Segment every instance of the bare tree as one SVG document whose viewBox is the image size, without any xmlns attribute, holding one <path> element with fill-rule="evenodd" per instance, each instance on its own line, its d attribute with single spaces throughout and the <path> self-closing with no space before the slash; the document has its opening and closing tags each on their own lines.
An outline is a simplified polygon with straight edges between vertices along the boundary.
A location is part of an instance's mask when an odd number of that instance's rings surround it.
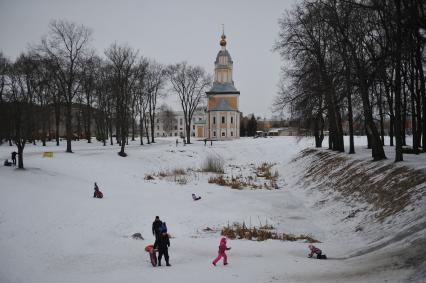
<svg viewBox="0 0 426 283">
<path fill-rule="evenodd" d="M 191 123 L 193 115 L 199 103 L 203 96 L 206 89 L 212 84 L 212 77 L 206 73 L 204 69 L 198 66 L 191 66 L 184 62 L 169 66 L 168 73 L 171 85 L 171 89 L 179 98 L 184 115 L 186 134 L 186 143 L 190 144 L 191 130 Z"/>
<path fill-rule="evenodd" d="M 11 141 L 10 136 L 10 120 L 6 118 L 9 116 L 9 109 L 6 104 L 5 98 L 4 97 L 6 93 L 7 84 L 8 69 L 9 71 L 10 64 L 9 60 L 5 57 L 0 50 L 0 146 L 3 142 L 3 138 Z"/>
<path fill-rule="evenodd" d="M 83 113 L 83 122 L 85 134 L 88 143 L 91 143 L 91 137 L 92 133 L 91 129 L 92 121 L 92 112 L 93 107 L 96 78 L 98 75 L 100 64 L 101 59 L 94 54 L 94 52 L 85 58 L 81 61 L 81 83 L 82 89 L 83 99 L 85 106 Z"/>
<path fill-rule="evenodd" d="M 143 139 L 144 129 L 146 118 L 146 113 L 148 105 L 147 83 L 146 85 L 147 75 L 148 62 L 146 59 L 142 58 L 136 67 L 139 69 L 138 74 L 136 78 L 135 89 L 135 107 L 134 111 L 139 117 L 139 126 L 140 144 L 143 145 Z M 149 144 L 149 137 L 147 137 L 147 141 Z"/>
<path fill-rule="evenodd" d="M 165 85 L 166 79 L 166 71 L 164 66 L 154 61 L 150 61 L 148 66 L 145 83 L 146 87 L 147 101 L 147 108 L 149 117 L 151 134 L 151 142 L 154 143 L 155 133 L 155 120 L 157 103 L 158 99 L 162 94 L 161 92 Z"/>
<path fill-rule="evenodd" d="M 116 102 L 116 107 L 117 111 L 116 115 L 117 123 L 117 128 L 119 131 L 119 138 L 121 149 L 119 155 L 123 157 L 128 156 L 125 152 L 125 146 L 127 141 L 130 115 L 130 104 L 132 100 L 132 96 L 134 94 L 136 79 L 138 76 L 138 68 L 136 68 L 137 58 L 137 51 L 135 51 L 131 48 L 123 45 L 121 46 L 114 43 L 105 51 L 105 54 L 109 60 L 111 67 L 112 75 L 111 77 L 113 81 L 112 88 Z"/>
<path fill-rule="evenodd" d="M 31 122 L 34 117 L 33 116 L 34 96 L 33 81 L 37 73 L 37 65 L 34 59 L 27 54 L 21 54 L 20 56 L 9 70 L 9 89 L 8 100 L 11 106 L 11 116 L 13 133 L 12 134 L 14 142 L 18 150 L 18 168 L 24 169 L 23 154 L 26 143 L 33 133 L 33 123 Z"/>
<path fill-rule="evenodd" d="M 91 30 L 85 26 L 62 20 L 52 20 L 49 25 L 49 33 L 47 37 L 43 39 L 39 49 L 49 57 L 56 68 L 55 75 L 58 83 L 59 91 L 62 95 L 66 106 L 65 116 L 67 140 L 67 145 L 66 152 L 72 152 L 71 142 L 73 138 L 72 119 L 72 109 L 74 98 L 79 90 L 80 86 L 78 82 L 78 73 L 79 61 L 82 60 L 88 47 L 89 42 L 91 38 Z"/>
</svg>

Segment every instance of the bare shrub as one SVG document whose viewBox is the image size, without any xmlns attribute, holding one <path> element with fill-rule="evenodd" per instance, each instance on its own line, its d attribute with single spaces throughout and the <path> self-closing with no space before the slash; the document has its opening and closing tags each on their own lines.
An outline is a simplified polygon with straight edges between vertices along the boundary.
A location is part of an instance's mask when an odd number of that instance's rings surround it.
<svg viewBox="0 0 426 283">
<path fill-rule="evenodd" d="M 220 175 L 215 177 L 211 177 L 208 179 L 208 183 L 213 183 L 217 184 L 221 186 L 227 186 L 228 183 L 227 182 L 223 176 L 224 175 Z"/>
<path fill-rule="evenodd" d="M 319 241 L 308 235 L 303 235 L 296 236 L 292 234 L 282 233 L 277 233 L 272 225 L 267 224 L 258 228 L 256 226 L 248 228 L 243 221 L 242 225 L 239 223 L 235 223 L 230 226 L 229 224 L 221 230 L 221 235 L 225 236 L 231 239 L 243 239 L 259 241 L 264 241 L 268 239 L 280 240 L 285 241 L 294 241 L 303 240 L 310 243 L 318 243 Z"/>
<path fill-rule="evenodd" d="M 202 171 L 205 172 L 219 173 L 223 174 L 224 172 L 224 161 L 220 156 L 211 154 L 206 157 L 202 166 Z"/>
</svg>

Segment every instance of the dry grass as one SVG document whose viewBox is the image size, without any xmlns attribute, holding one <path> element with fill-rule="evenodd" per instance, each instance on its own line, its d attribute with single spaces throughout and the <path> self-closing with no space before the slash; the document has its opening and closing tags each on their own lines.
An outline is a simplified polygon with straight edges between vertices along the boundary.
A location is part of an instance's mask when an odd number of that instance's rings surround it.
<svg viewBox="0 0 426 283">
<path fill-rule="evenodd" d="M 202 170 L 200 171 L 207 172 L 215 173 L 219 173 L 223 174 L 224 172 L 224 161 L 220 156 L 216 155 L 208 155 L 204 161 L 203 165 L 202 166 Z"/>
<path fill-rule="evenodd" d="M 254 164 L 250 164 L 255 170 L 255 174 L 247 176 L 244 176 L 241 174 L 233 176 L 227 176 L 222 174 L 217 176 L 213 176 L 208 179 L 208 183 L 213 183 L 222 186 L 227 186 L 233 189 L 247 189 L 245 188 L 254 189 L 280 189 L 277 183 L 279 175 L 277 171 L 272 172 L 271 168 L 276 164 L 264 162 L 256 168 Z M 229 166 L 233 169 L 240 169 L 240 167 L 235 165 Z"/>
<path fill-rule="evenodd" d="M 152 174 L 146 175 L 145 180 L 150 180 L 154 179 L 153 175 L 154 176 L 156 176 L 162 179 L 165 179 L 169 181 L 172 181 L 179 184 L 183 185 L 187 184 L 188 180 L 186 176 L 187 174 L 187 170 L 180 168 L 175 168 L 177 169 L 170 170 L 166 170 L 160 171 L 154 174 Z M 148 179 L 148 178 L 152 178 L 152 179 Z"/>
<path fill-rule="evenodd" d="M 310 243 L 318 243 L 319 241 L 308 235 L 301 235 L 297 236 L 290 234 L 282 233 L 278 233 L 274 231 L 275 228 L 271 225 L 267 225 L 259 227 L 252 227 L 248 228 L 243 221 L 243 224 L 236 223 L 227 226 L 222 228 L 221 235 L 225 236 L 231 239 L 244 239 L 256 241 L 264 241 L 270 239 L 288 241 L 294 241 L 303 240 Z"/>
<path fill-rule="evenodd" d="M 272 174 L 271 169 L 275 164 L 264 162 L 261 165 L 256 168 L 256 173 L 257 177 L 262 177 L 268 180 L 277 180 L 278 176 L 279 176 L 278 171 L 276 171 L 273 173 Z"/>
<path fill-rule="evenodd" d="M 248 188 L 251 189 L 268 189 L 270 190 L 275 189 L 279 189 L 278 184 L 277 186 L 276 180 L 269 180 L 261 184 L 257 184 L 255 179 L 250 176 L 246 177 L 240 176 L 230 177 L 222 175 L 213 176 L 208 179 L 208 183 L 216 184 L 220 186 L 225 186 L 230 187 L 233 189 L 239 189 L 239 190 Z"/>
</svg>

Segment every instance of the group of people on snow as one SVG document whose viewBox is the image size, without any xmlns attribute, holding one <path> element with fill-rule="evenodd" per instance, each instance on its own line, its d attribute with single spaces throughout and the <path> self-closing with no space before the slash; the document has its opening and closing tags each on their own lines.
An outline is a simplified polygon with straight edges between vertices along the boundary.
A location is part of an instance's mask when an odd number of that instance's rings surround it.
<svg viewBox="0 0 426 283">
<path fill-rule="evenodd" d="M 147 246 L 146 251 L 158 251 L 158 256 L 157 258 L 158 266 L 161 266 L 161 261 L 164 256 L 166 262 L 166 266 L 170 266 L 168 249 L 170 246 L 170 237 L 168 233 L 167 228 L 166 222 L 161 221 L 159 216 L 156 216 L 152 224 L 152 233 L 155 237 L 154 245 Z M 226 265 L 228 264 L 228 258 L 226 252 L 232 248 L 227 246 L 227 241 L 226 237 L 222 237 L 219 245 L 217 257 L 212 262 L 213 266 L 216 266 L 217 262 L 223 259 L 223 264 Z M 312 258 L 316 254 L 316 259 L 325 259 L 327 258 L 325 254 L 322 254 L 322 250 L 311 244 L 308 247 L 310 251 L 307 257 Z M 94 198 L 103 198 L 103 195 L 98 186 L 96 182 L 94 184 Z M 201 199 L 201 197 L 196 195 L 193 192 L 192 197 L 194 201 Z"/>
<path fill-rule="evenodd" d="M 169 236 L 167 232 L 167 227 L 166 222 L 162 222 L 159 217 L 160 216 L 156 216 L 154 221 L 152 224 L 152 232 L 155 237 L 155 242 L 153 248 L 157 250 L 158 250 L 158 266 L 161 266 L 161 262 L 163 255 L 164 257 L 166 262 L 166 266 L 172 266 L 169 262 L 168 246 L 169 247 L 170 247 L 170 243 Z"/>
</svg>

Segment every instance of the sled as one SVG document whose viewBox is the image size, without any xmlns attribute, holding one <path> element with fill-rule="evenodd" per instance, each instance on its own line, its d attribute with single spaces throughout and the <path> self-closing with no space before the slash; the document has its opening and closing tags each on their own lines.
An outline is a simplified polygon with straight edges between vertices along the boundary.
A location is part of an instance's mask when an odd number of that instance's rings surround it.
<svg viewBox="0 0 426 283">
<path fill-rule="evenodd" d="M 150 257 L 151 265 L 152 263 L 153 267 L 157 266 L 157 260 L 156 251 L 153 246 L 154 245 L 149 245 L 145 247 L 145 251 L 149 253 Z"/>
</svg>

